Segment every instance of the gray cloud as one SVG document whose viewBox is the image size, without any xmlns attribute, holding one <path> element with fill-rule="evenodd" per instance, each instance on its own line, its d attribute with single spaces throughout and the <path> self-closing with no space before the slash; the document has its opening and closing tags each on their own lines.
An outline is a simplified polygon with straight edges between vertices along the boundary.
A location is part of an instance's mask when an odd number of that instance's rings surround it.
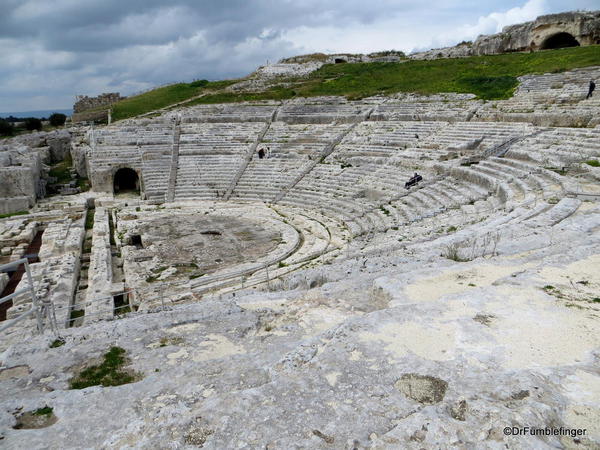
<svg viewBox="0 0 600 450">
<path fill-rule="evenodd" d="M 245 75 L 267 61 L 306 52 L 321 51 L 370 51 L 395 48 L 405 51 L 452 39 L 454 29 L 477 30 L 481 20 L 497 10 L 503 12 L 515 7 L 522 7 L 526 0 L 513 0 L 483 4 L 479 1 L 431 0 L 426 3 L 413 0 L 345 0 L 231 0 L 101 0 L 0 0 L 2 12 L 0 16 L 0 111 L 70 107 L 75 94 L 95 94 L 107 91 L 120 91 L 127 94 L 164 83 L 199 78 L 217 79 Z M 594 1 L 578 0 L 570 2 L 555 0 L 542 1 L 545 13 L 577 8 L 592 9 Z"/>
</svg>

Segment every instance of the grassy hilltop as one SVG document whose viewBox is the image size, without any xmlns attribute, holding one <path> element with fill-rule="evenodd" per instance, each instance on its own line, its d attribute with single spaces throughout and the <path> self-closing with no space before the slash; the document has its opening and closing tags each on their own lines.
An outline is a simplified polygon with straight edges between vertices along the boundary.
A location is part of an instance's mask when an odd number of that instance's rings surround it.
<svg viewBox="0 0 600 450">
<path fill-rule="evenodd" d="M 329 95 L 341 95 L 353 100 L 379 94 L 390 94 L 400 92 L 411 92 L 423 94 L 433 94 L 443 92 L 472 93 L 479 98 L 488 100 L 503 99 L 511 97 L 518 83 L 517 76 L 563 71 L 600 64 L 600 45 L 529 53 L 516 53 L 423 61 L 411 60 L 395 63 L 352 63 L 323 66 L 308 77 L 274 79 L 272 85 L 263 91 L 255 92 L 229 92 L 224 88 L 240 80 L 209 82 L 180 83 L 156 89 L 124 100 L 113 105 L 113 119 L 119 120 L 135 116 L 191 99 L 186 105 L 265 100 L 281 100 L 296 97 L 307 97 Z"/>
</svg>

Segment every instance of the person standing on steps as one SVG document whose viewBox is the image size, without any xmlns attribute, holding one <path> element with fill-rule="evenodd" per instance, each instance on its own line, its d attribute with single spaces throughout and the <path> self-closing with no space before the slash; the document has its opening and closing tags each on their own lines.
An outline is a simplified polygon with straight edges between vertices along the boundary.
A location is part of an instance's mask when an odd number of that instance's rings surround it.
<svg viewBox="0 0 600 450">
<path fill-rule="evenodd" d="M 262 148 L 258 150 L 258 153 L 259 159 L 263 159 L 265 155 L 265 152 L 263 148 Z"/>
<path fill-rule="evenodd" d="M 594 80 L 592 79 L 589 84 L 589 89 L 588 93 L 586 97 L 586 99 L 588 99 L 593 96 L 592 95 L 592 94 L 595 89 L 596 86 Z"/>
</svg>

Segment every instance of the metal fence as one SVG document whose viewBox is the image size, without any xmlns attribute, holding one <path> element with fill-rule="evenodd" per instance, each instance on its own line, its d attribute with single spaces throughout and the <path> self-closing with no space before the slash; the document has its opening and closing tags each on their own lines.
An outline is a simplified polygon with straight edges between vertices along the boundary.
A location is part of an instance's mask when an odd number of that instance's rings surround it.
<svg viewBox="0 0 600 450">
<path fill-rule="evenodd" d="M 28 286 L 20 289 L 0 299 L 0 304 L 6 303 L 22 294 L 29 294 L 31 301 L 31 308 L 12 319 L 4 322 L 0 327 L 0 333 L 15 325 L 30 316 L 35 315 L 37 326 L 37 332 L 43 333 L 46 320 L 52 331 L 57 334 L 56 320 L 54 306 L 51 302 L 45 302 L 41 301 L 37 298 L 28 260 L 26 257 L 13 262 L 5 264 L 0 266 L 0 271 L 5 271 L 14 268 L 18 270 L 19 266 L 23 264 L 27 278 Z"/>
</svg>

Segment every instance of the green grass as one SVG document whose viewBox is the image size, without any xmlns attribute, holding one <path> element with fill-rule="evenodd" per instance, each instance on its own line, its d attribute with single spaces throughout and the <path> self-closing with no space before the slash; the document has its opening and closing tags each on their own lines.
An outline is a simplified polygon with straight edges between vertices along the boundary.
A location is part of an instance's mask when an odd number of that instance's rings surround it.
<svg viewBox="0 0 600 450">
<path fill-rule="evenodd" d="M 226 92 L 207 95 L 198 99 L 189 102 L 186 106 L 190 106 L 200 104 L 229 103 L 270 100 L 283 100 L 292 98 L 299 94 L 293 89 L 281 86 L 275 86 L 268 90 L 262 92 L 242 93 Z"/>
<path fill-rule="evenodd" d="M 51 407 L 45 406 L 45 407 L 37 409 L 37 410 L 33 412 L 33 415 L 41 416 L 46 415 L 51 415 L 53 412 L 53 408 Z"/>
<path fill-rule="evenodd" d="M 518 84 L 517 76 L 537 73 L 560 72 L 576 68 L 597 65 L 600 60 L 600 46 L 583 47 L 528 53 L 516 53 L 423 61 L 413 60 L 401 63 L 373 63 L 325 65 L 310 75 L 308 79 L 296 80 L 297 84 L 292 87 L 277 86 L 265 91 L 256 93 L 220 93 L 206 96 L 192 102 L 192 104 L 224 103 L 228 102 L 289 99 L 297 96 L 306 97 L 326 95 L 339 95 L 354 99 L 380 94 L 390 94 L 400 92 L 415 92 L 423 94 L 434 94 L 444 92 L 472 93 L 481 99 L 489 100 L 510 98 Z"/>
<path fill-rule="evenodd" d="M 29 214 L 29 211 L 17 211 L 17 212 L 2 214 L 0 214 L 0 219 L 6 218 L 14 216 L 25 215 Z"/>
<path fill-rule="evenodd" d="M 594 167 L 600 167 L 600 162 L 597 160 L 589 160 L 585 162 L 588 165 Z"/>
<path fill-rule="evenodd" d="M 65 343 L 64 339 L 60 338 L 57 338 L 51 343 L 49 347 L 52 348 L 57 348 L 63 346 Z"/>
<path fill-rule="evenodd" d="M 85 192 L 89 191 L 91 186 L 90 185 L 89 179 L 85 177 L 79 177 L 78 175 L 77 180 L 77 185 L 79 188 L 81 192 Z"/>
<path fill-rule="evenodd" d="M 136 96 L 130 97 L 116 103 L 112 106 L 113 111 L 112 116 L 113 120 L 120 120 L 135 116 L 166 107 L 175 103 L 181 102 L 198 95 L 207 90 L 221 89 L 235 82 L 232 80 L 226 80 L 222 81 L 209 82 L 205 84 L 196 82 L 188 83 L 179 83 L 158 88 Z"/>
<path fill-rule="evenodd" d="M 113 105 L 113 120 L 119 120 L 132 117 L 181 102 L 205 93 L 203 97 L 191 101 L 185 105 L 224 103 L 248 101 L 276 100 L 327 95 L 341 95 L 353 100 L 379 94 L 391 94 L 401 92 L 413 92 L 423 94 L 433 94 L 445 92 L 472 93 L 481 99 L 490 100 L 511 98 L 518 83 L 517 77 L 526 74 L 556 73 L 581 67 L 597 65 L 600 60 L 600 45 L 526 53 L 514 53 L 425 61 L 411 60 L 399 63 L 326 64 L 306 78 L 285 79 L 287 85 L 277 85 L 260 92 L 227 92 L 222 89 L 240 80 L 226 80 L 206 83 L 202 80 L 165 86 L 121 101 Z"/>
<path fill-rule="evenodd" d="M 92 229 L 94 224 L 94 220 L 95 210 L 96 209 L 88 208 L 86 212 L 85 225 L 85 229 L 88 230 Z"/>
<path fill-rule="evenodd" d="M 297 88 L 300 95 L 344 95 L 351 98 L 360 98 L 380 93 L 385 94 L 400 92 L 416 92 L 424 94 L 433 94 L 443 92 L 474 93 L 481 99 L 508 99 L 517 85 L 516 77 L 527 74 L 535 73 L 558 72 L 597 64 L 600 59 L 600 46 L 583 47 L 530 53 L 517 53 L 424 61 L 410 61 L 403 63 L 374 63 L 326 65 L 311 75 L 311 79 L 318 82 Z"/>
<path fill-rule="evenodd" d="M 132 375 L 123 371 L 122 368 L 126 362 L 125 356 L 126 352 L 123 348 L 117 347 L 111 347 L 108 352 L 104 355 L 102 364 L 89 367 L 83 370 L 75 377 L 70 382 L 70 389 L 82 389 L 87 387 L 99 385 L 104 387 L 121 385 L 133 382 L 136 378 Z"/>
<path fill-rule="evenodd" d="M 61 162 L 57 164 L 53 165 L 49 172 L 49 176 L 57 178 L 56 184 L 65 184 L 69 183 L 72 179 L 70 171 L 72 167 L 72 159 L 70 153 L 67 153 L 65 159 Z"/>
<path fill-rule="evenodd" d="M 115 308 L 115 315 L 123 315 L 132 312 L 132 310 L 130 306 L 128 305 L 124 305 L 118 308 Z"/>
<path fill-rule="evenodd" d="M 83 310 L 71 310 L 70 317 L 70 322 L 72 323 L 77 319 L 83 317 L 84 317 L 85 313 Z"/>
</svg>

